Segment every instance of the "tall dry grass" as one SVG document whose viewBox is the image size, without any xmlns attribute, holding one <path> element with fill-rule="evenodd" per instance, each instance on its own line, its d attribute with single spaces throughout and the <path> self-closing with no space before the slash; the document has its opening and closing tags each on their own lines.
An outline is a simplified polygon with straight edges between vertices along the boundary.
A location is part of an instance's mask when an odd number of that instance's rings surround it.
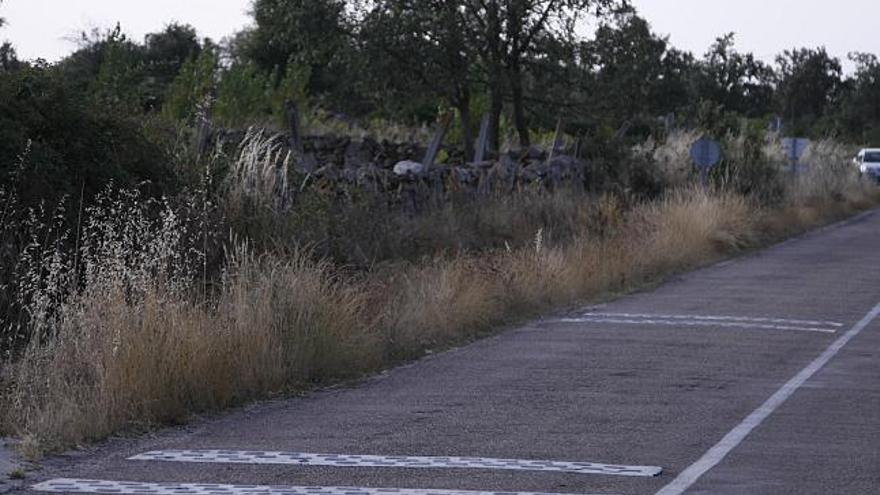
<svg viewBox="0 0 880 495">
<path fill-rule="evenodd" d="M 191 414 L 359 375 L 484 334 L 491 329 L 544 311 L 631 289 L 804 229 L 876 203 L 878 192 L 860 182 L 838 181 L 817 173 L 813 179 L 805 176 L 787 205 L 770 208 L 730 190 L 682 186 L 657 201 L 630 206 L 610 197 L 548 196 L 548 204 L 536 209 L 565 217 L 523 220 L 535 206 L 521 207 L 507 200 L 478 214 L 463 212 L 501 230 L 541 225 L 525 239 L 516 235 L 502 247 L 377 266 L 367 272 L 353 272 L 295 249 L 260 255 L 245 242 L 231 242 L 220 280 L 208 289 L 197 268 L 205 262 L 197 229 L 189 228 L 169 205 L 149 205 L 134 197 L 117 198 L 91 210 L 82 232 L 83 243 L 75 257 L 55 257 L 48 274 L 44 264 L 33 275 L 34 284 L 23 303 L 35 339 L 3 369 L 2 430 L 24 438 L 24 450 L 32 456 L 107 436 L 116 431 L 181 421 Z M 279 191 L 262 167 L 240 177 L 268 177 L 240 194 L 267 194 L 264 206 L 272 210 Z M 444 223 L 452 225 L 469 221 L 457 216 Z"/>
</svg>

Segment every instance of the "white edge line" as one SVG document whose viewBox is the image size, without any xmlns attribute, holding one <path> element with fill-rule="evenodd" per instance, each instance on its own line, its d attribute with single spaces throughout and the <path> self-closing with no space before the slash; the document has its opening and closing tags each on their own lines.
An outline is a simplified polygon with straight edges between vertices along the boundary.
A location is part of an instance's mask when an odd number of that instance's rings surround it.
<svg viewBox="0 0 880 495">
<path fill-rule="evenodd" d="M 411 469 L 479 469 L 492 470 L 545 471 L 604 476 L 645 477 L 657 477 L 663 472 L 663 468 L 658 466 L 641 466 L 588 462 L 529 460 L 468 457 L 358 455 L 355 461 L 361 464 L 345 465 L 343 467 L 369 467 Z M 148 452 L 131 456 L 127 460 L 140 461 L 199 463 L 232 464 L 255 464 L 313 466 L 341 466 L 339 462 L 323 458 L 332 454 L 271 451 L 260 452 L 259 456 L 246 454 L 253 451 L 216 450 L 162 450 Z M 403 460 L 422 463 L 443 461 L 460 463 L 473 462 L 493 463 L 498 465 L 449 465 L 437 464 L 428 466 L 400 464 L 386 465 L 377 463 L 393 462 L 395 460 Z M 276 456 L 296 456 L 300 462 L 286 462 Z M 216 456 L 220 453 L 237 456 L 239 460 Z M 173 459 L 165 458 L 169 456 L 181 456 Z M 521 466 L 533 464 L 534 468 Z M 332 456 L 350 457 L 340 454 Z M 520 466 L 508 464 L 520 463 Z"/>
<path fill-rule="evenodd" d="M 833 329 L 813 327 L 797 327 L 781 325 L 771 325 L 754 323 L 736 322 L 697 321 L 677 320 L 649 319 L 605 318 L 596 317 L 594 318 L 587 317 L 583 318 L 565 318 L 556 320 L 563 323 L 602 323 L 648 325 L 683 326 L 700 327 L 727 327 L 747 329 L 774 330 L 796 331 L 807 332 L 825 333 L 832 334 L 837 332 L 837 329 Z"/>
<path fill-rule="evenodd" d="M 110 493 L 139 495 L 179 493 L 189 495 L 222 492 L 227 495 L 275 493 L 291 493 L 325 495 L 342 495 L 349 492 L 374 495 L 495 495 L 502 493 L 509 495 L 590 495 L 588 494 L 566 494 L 531 492 L 511 492 L 435 489 L 393 488 L 354 487 L 348 486 L 301 486 L 271 485 L 234 485 L 230 484 L 146 482 L 112 481 L 85 479 L 60 478 L 46 481 L 30 486 L 33 491 L 56 493 Z M 75 488 L 69 489 L 57 485 L 70 485 Z"/>
<path fill-rule="evenodd" d="M 659 318 L 660 319 L 685 319 L 717 321 L 742 321 L 772 323 L 785 323 L 815 326 L 825 325 L 829 326 L 842 327 L 843 323 L 831 321 L 805 320 L 782 318 L 761 317 L 701 315 L 681 315 L 659 314 L 622 313 L 594 312 L 590 311 L 579 315 L 586 317 L 596 316 L 607 317 Z"/>
<path fill-rule="evenodd" d="M 734 449 L 756 428 L 818 371 L 826 365 L 844 346 L 880 315 L 880 302 L 869 313 L 844 334 L 836 340 L 820 355 L 780 388 L 768 399 L 728 433 L 699 459 L 684 470 L 670 483 L 660 490 L 654 495 L 680 495 L 693 485 L 703 475 L 719 463 Z"/>
</svg>

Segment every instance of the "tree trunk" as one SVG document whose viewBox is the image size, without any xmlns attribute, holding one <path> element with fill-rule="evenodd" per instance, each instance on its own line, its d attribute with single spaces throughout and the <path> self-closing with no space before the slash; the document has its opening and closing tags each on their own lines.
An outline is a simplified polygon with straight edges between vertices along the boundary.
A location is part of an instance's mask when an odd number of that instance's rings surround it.
<svg viewBox="0 0 880 495">
<path fill-rule="evenodd" d="M 488 146 L 490 152 L 500 152 L 500 121 L 503 108 L 503 93 L 499 82 L 494 84 L 490 89 L 490 109 L 489 113 Z"/>
<path fill-rule="evenodd" d="M 486 14 L 488 59 L 487 63 L 489 71 L 488 78 L 488 87 L 490 99 L 488 138 L 488 149 L 493 152 L 500 152 L 500 121 L 503 108 L 503 61 L 501 33 L 502 28 L 498 0 L 488 1 Z"/>
<path fill-rule="evenodd" d="M 519 64 L 515 62 L 510 68 L 509 75 L 513 104 L 514 122 L 518 135 L 521 148 L 528 148 L 530 145 L 530 137 L 525 115 L 523 98 L 522 77 Z"/>
<path fill-rule="evenodd" d="M 458 101 L 456 106 L 459 113 L 463 144 L 465 156 L 465 160 L 469 162 L 473 160 L 474 156 L 474 147 L 473 124 L 470 110 L 469 91 L 465 91 L 463 97 Z"/>
</svg>

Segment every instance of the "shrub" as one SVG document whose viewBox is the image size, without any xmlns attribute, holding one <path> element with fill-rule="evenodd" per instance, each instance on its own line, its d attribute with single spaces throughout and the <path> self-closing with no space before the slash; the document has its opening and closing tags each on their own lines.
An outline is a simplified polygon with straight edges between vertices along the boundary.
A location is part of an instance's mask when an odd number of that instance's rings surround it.
<svg viewBox="0 0 880 495">
<path fill-rule="evenodd" d="M 0 180 L 16 189 L 21 204 L 34 205 L 42 201 L 52 206 L 65 196 L 77 201 L 82 197 L 87 202 L 111 182 L 127 188 L 147 181 L 150 192 L 172 192 L 177 184 L 162 150 L 143 136 L 139 124 L 115 113 L 112 108 L 98 107 L 83 94 L 67 85 L 62 74 L 53 68 L 39 65 L 8 73 L 0 73 Z"/>
</svg>

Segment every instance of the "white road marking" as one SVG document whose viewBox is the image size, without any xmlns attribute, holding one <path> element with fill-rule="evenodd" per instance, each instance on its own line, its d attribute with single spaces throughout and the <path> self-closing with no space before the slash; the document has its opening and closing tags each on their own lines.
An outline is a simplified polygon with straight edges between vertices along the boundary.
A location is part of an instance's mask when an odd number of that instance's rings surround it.
<svg viewBox="0 0 880 495">
<path fill-rule="evenodd" d="M 778 408 L 808 380 L 828 363 L 841 349 L 861 332 L 880 315 L 880 303 L 878 303 L 865 317 L 835 341 L 819 356 L 785 384 L 766 401 L 735 427 L 699 459 L 687 468 L 670 483 L 655 494 L 658 495 L 681 495 L 708 471 L 718 464 L 734 449 L 757 427 Z"/>
<path fill-rule="evenodd" d="M 348 487 L 240 485 L 188 483 L 153 483 L 72 479 L 54 479 L 32 486 L 33 491 L 59 493 L 119 494 L 136 495 L 561 495 L 547 493 L 525 492 L 503 492 L 425 489 Z"/>
<path fill-rule="evenodd" d="M 587 317 L 614 317 L 637 318 L 676 319 L 696 320 L 719 321 L 746 322 L 771 323 L 787 324 L 805 326 L 821 326 L 842 327 L 844 323 L 829 321 L 805 320 L 780 318 L 758 317 L 707 315 L 686 315 L 652 314 L 616 313 L 594 312 L 590 311 L 581 315 Z"/>
<path fill-rule="evenodd" d="M 557 321 L 565 323 L 601 323 L 647 325 L 677 326 L 734 328 L 768 330 L 778 330 L 825 333 L 836 333 L 838 329 L 830 328 L 806 327 L 800 327 L 784 325 L 776 325 L 756 323 L 740 322 L 707 321 L 703 320 L 682 320 L 646 319 L 620 317 L 616 318 L 610 317 L 594 317 L 587 316 L 576 318 L 564 318 Z"/>
<path fill-rule="evenodd" d="M 149 452 L 130 457 L 129 460 L 207 463 L 272 464 L 316 466 L 403 468 L 443 468 L 548 471 L 587 474 L 641 477 L 651 477 L 659 475 L 662 471 L 662 467 L 652 466 L 633 466 L 604 464 L 588 462 L 572 462 L 537 460 L 502 459 L 471 457 L 409 456 L 317 454 L 292 452 L 240 451 L 234 450 L 166 450 Z"/>
</svg>

